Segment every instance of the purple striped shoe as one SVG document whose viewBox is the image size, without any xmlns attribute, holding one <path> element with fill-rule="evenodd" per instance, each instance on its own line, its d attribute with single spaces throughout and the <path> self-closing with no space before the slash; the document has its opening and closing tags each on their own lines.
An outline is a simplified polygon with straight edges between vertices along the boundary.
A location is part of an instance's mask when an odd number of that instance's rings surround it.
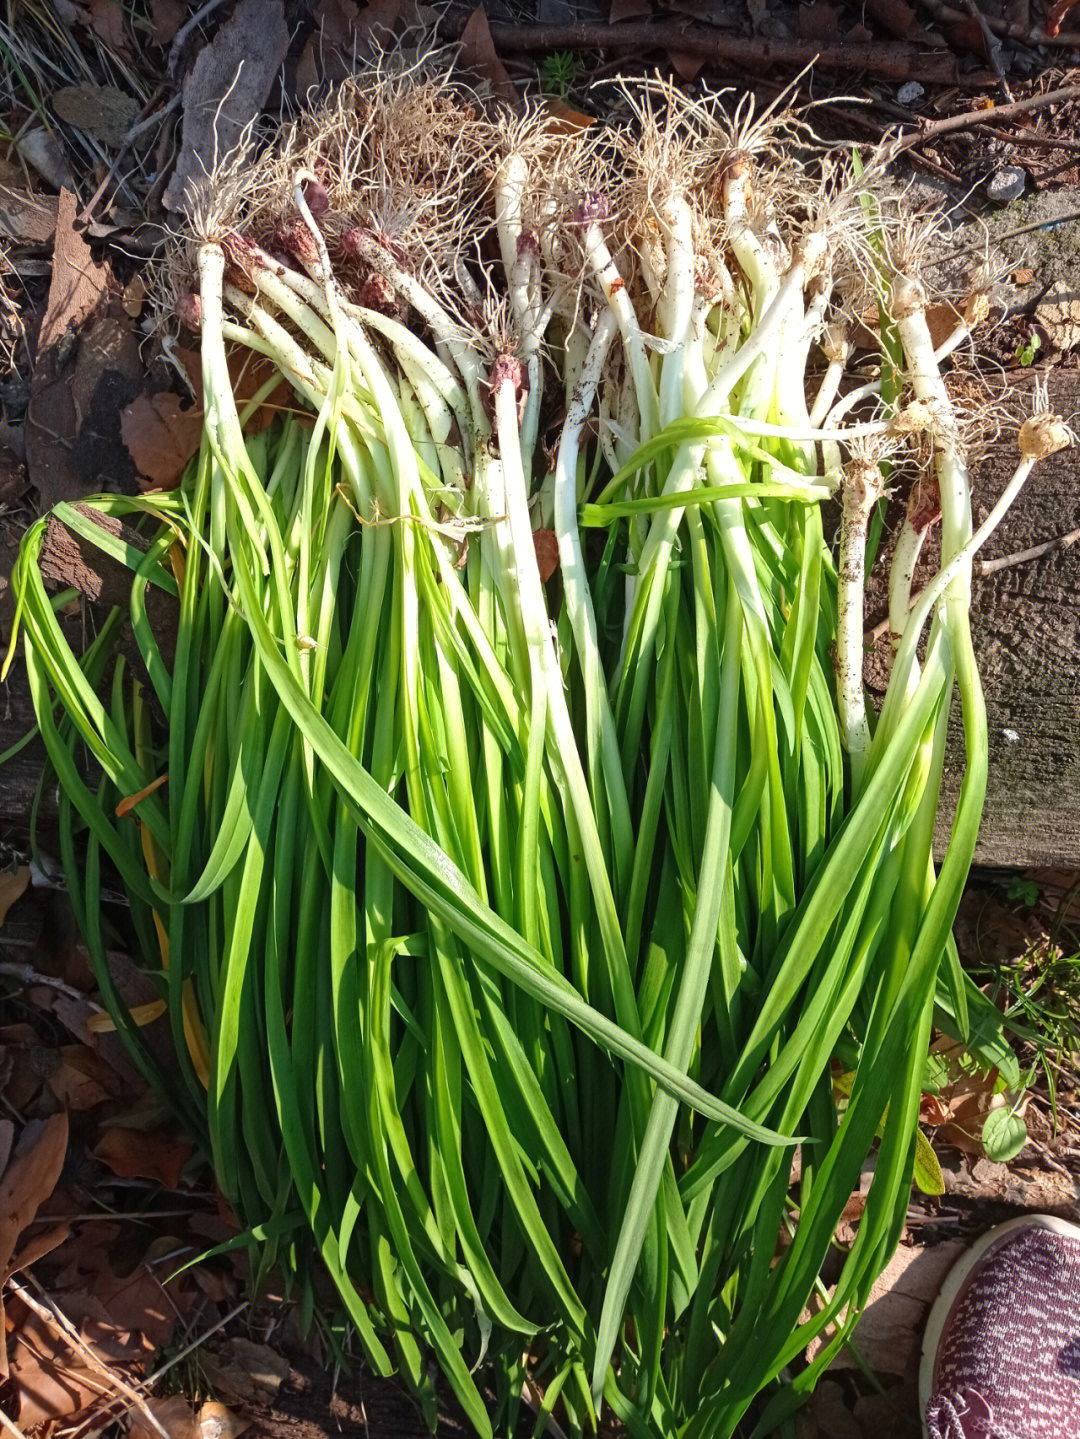
<svg viewBox="0 0 1080 1439">
<path fill-rule="evenodd" d="M 919 1381 L 920 1403 L 925 1439 L 1080 1439 L 1080 1227 L 1049 1216 L 1029 1216 L 998 1226 L 975 1243 L 951 1270 L 930 1313 L 923 1342 Z"/>
</svg>

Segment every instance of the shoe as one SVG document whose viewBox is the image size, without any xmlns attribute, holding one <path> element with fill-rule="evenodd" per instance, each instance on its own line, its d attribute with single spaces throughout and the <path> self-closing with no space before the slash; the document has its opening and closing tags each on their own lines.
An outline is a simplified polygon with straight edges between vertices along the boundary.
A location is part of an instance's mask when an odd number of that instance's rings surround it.
<svg viewBox="0 0 1080 1439">
<path fill-rule="evenodd" d="M 1049 1216 L 1028 1216 L 999 1226 L 983 1236 L 952 1268 L 930 1313 L 923 1342 L 919 1381 L 919 1398 L 925 1439 L 1080 1439 L 1080 1227 Z"/>
</svg>

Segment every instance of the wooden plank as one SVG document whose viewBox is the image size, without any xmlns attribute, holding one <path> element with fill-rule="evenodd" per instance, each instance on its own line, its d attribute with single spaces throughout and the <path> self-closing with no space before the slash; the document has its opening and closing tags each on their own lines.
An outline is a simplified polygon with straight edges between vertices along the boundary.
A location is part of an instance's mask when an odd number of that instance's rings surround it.
<svg viewBox="0 0 1080 1439">
<path fill-rule="evenodd" d="M 976 860 L 990 866 L 1049 865 L 1080 869 L 1080 543 L 976 580 L 971 623 L 987 698 L 990 759 L 989 786 Z M 1063 452 L 1039 465 L 1003 525 L 987 546 L 983 558 L 1013 554 L 1080 526 L 1080 449 Z M 23 834 L 42 758 L 39 741 L 0 769 L 0 833 Z M 974 470 L 975 522 L 984 517 L 1014 469 L 1018 453 L 1013 440 L 1004 438 Z M 26 686 L 15 667 L 7 685 L 7 704 L 0 709 L 0 752 L 33 722 Z M 962 769 L 963 748 L 957 720 L 951 737 L 938 846 L 943 848 Z M 1066 416 L 1080 411 L 1080 373 L 1071 370 L 1051 377 L 1051 400 Z M 1032 375 L 1025 373 L 1015 378 L 1013 399 L 1027 405 Z"/>
<path fill-rule="evenodd" d="M 976 579 L 971 628 L 987 697 L 990 778 L 975 862 L 992 866 L 1052 865 L 1080 869 L 1080 544 L 1074 544 Z M 1080 449 L 1065 450 L 1037 465 L 1021 496 L 983 552 L 982 559 L 1012 555 L 1080 527 Z M 1018 456 L 1012 440 L 999 443 L 975 472 L 973 504 L 976 525 L 985 516 L 1014 469 Z M 944 839 L 958 788 L 963 750 L 958 721 L 955 716 L 938 839 Z M 1080 410 L 1080 374 L 1073 370 L 1050 377 L 1050 401 L 1066 418 Z M 1010 399 L 1029 404 L 1030 374 L 1017 379 L 1010 376 Z"/>
</svg>

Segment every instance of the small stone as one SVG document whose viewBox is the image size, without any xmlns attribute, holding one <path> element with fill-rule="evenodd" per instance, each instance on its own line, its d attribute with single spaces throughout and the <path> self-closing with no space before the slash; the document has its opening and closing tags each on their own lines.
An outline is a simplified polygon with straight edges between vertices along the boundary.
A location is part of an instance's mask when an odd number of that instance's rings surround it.
<svg viewBox="0 0 1080 1439">
<path fill-rule="evenodd" d="M 897 92 L 897 102 L 902 105 L 909 106 L 920 100 L 925 94 L 924 88 L 918 81 L 909 81 L 902 85 Z"/>
<path fill-rule="evenodd" d="M 987 183 L 987 198 L 995 203 L 1003 204 L 1018 198 L 1023 194 L 1026 185 L 1027 175 L 1024 169 L 1012 166 L 1006 166 L 997 171 Z"/>
</svg>

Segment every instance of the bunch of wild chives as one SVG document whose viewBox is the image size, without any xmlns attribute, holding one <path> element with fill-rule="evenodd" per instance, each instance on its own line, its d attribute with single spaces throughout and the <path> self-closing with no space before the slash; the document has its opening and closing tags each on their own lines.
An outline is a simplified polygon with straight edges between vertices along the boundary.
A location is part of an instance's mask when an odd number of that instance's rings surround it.
<svg viewBox="0 0 1080 1439">
<path fill-rule="evenodd" d="M 1015 479 L 974 533 L 962 434 L 941 366 L 986 305 L 976 292 L 951 340 L 934 353 L 919 270 L 927 239 L 826 152 L 809 179 L 800 127 L 641 88 L 625 131 L 571 135 L 542 116 L 485 118 L 442 77 L 374 75 L 343 92 L 213 194 L 183 260 L 182 316 L 201 332 L 206 418 L 200 457 L 177 493 L 90 502 L 143 527 L 143 553 L 66 507 L 63 518 L 132 567 L 130 618 L 141 666 L 114 652 L 123 617 L 114 613 L 80 663 L 68 649 L 36 564 L 43 526 L 28 532 L 13 580 L 40 726 L 58 779 L 68 881 L 107 1004 L 136 1057 L 205 1145 L 263 1269 L 283 1265 L 311 1314 L 315 1262 L 329 1270 L 368 1363 L 402 1376 L 434 1415 L 433 1356 L 479 1434 L 494 1432 L 480 1388 L 492 1386 L 503 1433 L 525 1397 L 571 1433 L 589 1433 L 605 1405 L 633 1436 L 730 1436 L 753 1404 L 762 1435 L 794 1411 L 849 1333 L 905 1222 L 925 1054 L 935 1016 L 993 1059 L 995 1036 L 959 968 L 949 931 L 972 854 L 986 778 L 986 726 L 968 626 L 971 562 L 1038 458 L 1072 440 L 1048 412 L 1025 421 Z M 867 544 L 888 462 L 918 468 L 921 497 L 901 531 L 889 585 L 896 658 L 880 717 L 867 713 L 861 675 Z M 99 898 L 106 865 L 124 881 L 133 933 L 168 1002 L 181 1081 L 151 1052 L 111 982 Z M 229 346 L 264 356 L 293 389 L 295 409 L 248 436 L 226 365 Z M 967 766 L 947 857 L 935 872 L 931 846 L 953 688 L 963 708 Z M 851 354 L 843 317 L 877 301 L 882 317 L 884 377 L 841 392 Z M 875 1144 L 876 1160 L 857 1236 L 830 1291 L 818 1279 L 843 1209 Z M 146 617 L 148 585 L 175 596 L 179 622 L 171 658 Z M 912 597 L 914 563 L 939 506 L 941 563 L 929 587 Z M 821 502 L 839 494 L 843 514 L 836 564 L 825 541 Z M 829 366 L 808 400 L 808 361 L 820 348 Z M 114 818 L 118 799 L 143 793 L 132 822 Z"/>
</svg>

